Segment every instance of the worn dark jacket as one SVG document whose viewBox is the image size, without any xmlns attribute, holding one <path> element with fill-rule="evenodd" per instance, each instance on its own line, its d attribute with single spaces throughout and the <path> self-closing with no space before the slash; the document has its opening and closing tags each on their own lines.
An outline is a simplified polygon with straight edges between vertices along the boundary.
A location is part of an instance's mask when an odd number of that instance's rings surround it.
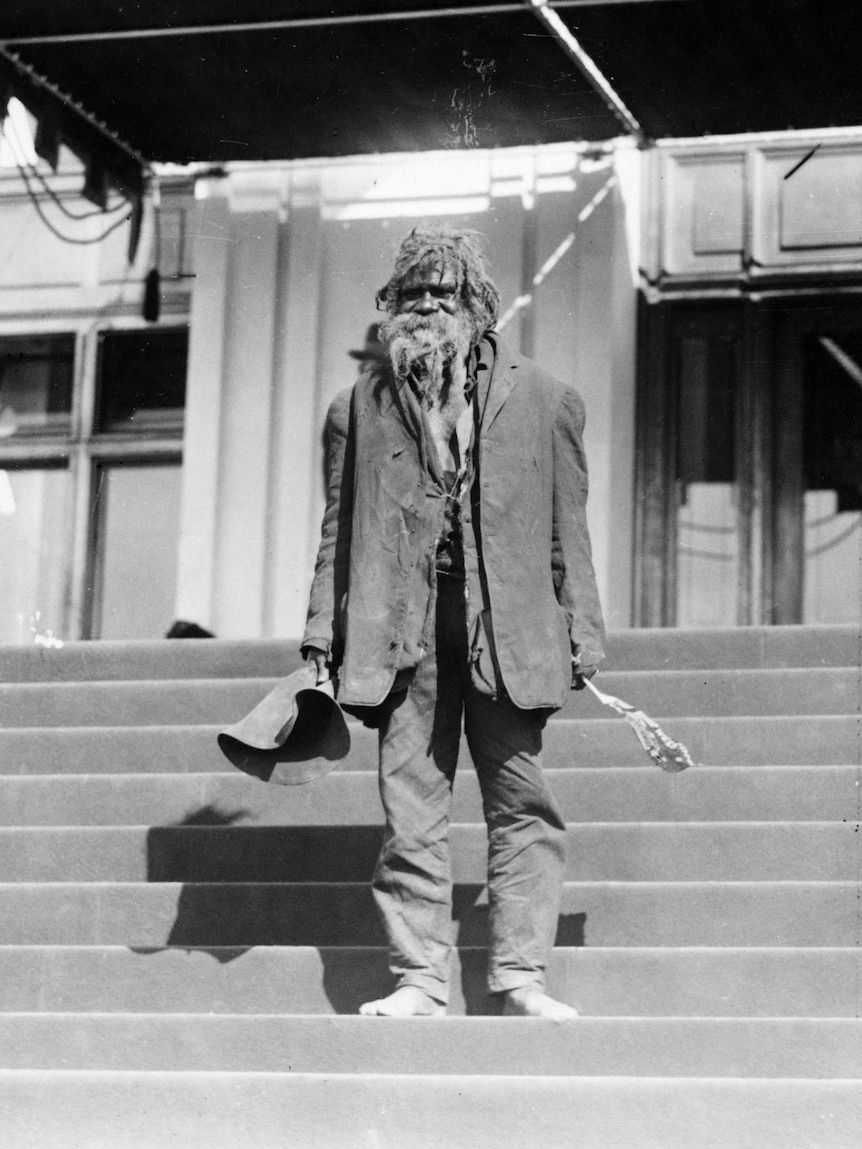
<svg viewBox="0 0 862 1149">
<path fill-rule="evenodd" d="M 492 376 L 480 372 L 475 401 L 475 478 L 464 516 L 467 623 L 472 656 L 495 676 L 491 691 L 503 691 L 522 708 L 559 708 L 571 684 L 573 653 L 591 665 L 602 659 L 604 630 L 593 568 L 585 511 L 588 483 L 583 441 L 584 407 L 580 395 L 510 349 L 494 334 L 487 336 L 496 352 Z M 303 644 L 325 649 L 340 671 L 339 702 L 356 706 L 377 706 L 391 690 L 397 672 L 419 664 L 430 640 L 436 594 L 434 558 L 442 511 L 442 478 L 421 410 L 410 386 L 397 386 L 385 365 L 361 377 L 352 389 L 335 397 L 327 417 L 328 495 Z"/>
</svg>

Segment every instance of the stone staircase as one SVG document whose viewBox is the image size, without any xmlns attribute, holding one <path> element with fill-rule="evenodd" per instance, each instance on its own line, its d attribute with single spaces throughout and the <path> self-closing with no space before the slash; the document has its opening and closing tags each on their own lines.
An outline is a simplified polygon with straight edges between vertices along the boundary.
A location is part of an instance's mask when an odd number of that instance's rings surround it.
<svg viewBox="0 0 862 1149">
<path fill-rule="evenodd" d="M 483 990 L 485 832 L 475 778 L 465 752 L 455 795 L 456 958 L 454 1017 L 386 1022 L 354 1015 L 360 1001 L 387 989 L 386 957 L 368 886 L 380 832 L 374 734 L 354 725 L 352 753 L 337 771 L 296 790 L 266 786 L 232 770 L 216 749 L 215 728 L 238 718 L 299 660 L 286 644 L 205 640 L 0 649 L 0 1144 L 6 1149 L 144 1149 L 245 1146 L 314 1149 L 748 1148 L 851 1147 L 862 1145 L 862 960 L 860 956 L 860 635 L 856 629 L 757 628 L 723 632 L 636 631 L 614 634 L 601 686 L 643 708 L 687 745 L 700 765 L 676 776 L 652 767 L 627 726 L 582 692 L 548 726 L 546 762 L 569 824 L 569 870 L 549 989 L 577 1005 L 584 1017 L 568 1025 L 495 1017 Z"/>
</svg>

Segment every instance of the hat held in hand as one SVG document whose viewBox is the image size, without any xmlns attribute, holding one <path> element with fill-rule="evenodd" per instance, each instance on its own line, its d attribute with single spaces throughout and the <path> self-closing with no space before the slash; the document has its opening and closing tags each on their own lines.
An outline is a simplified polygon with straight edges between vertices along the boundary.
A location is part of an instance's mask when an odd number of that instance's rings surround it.
<svg viewBox="0 0 862 1149">
<path fill-rule="evenodd" d="M 218 734 L 218 745 L 233 766 L 263 781 L 283 785 L 298 785 L 319 778 L 334 768 L 350 751 L 350 733 L 343 713 L 335 700 L 332 680 L 316 685 L 316 669 L 306 665 L 281 680 L 247 716 Z"/>
</svg>

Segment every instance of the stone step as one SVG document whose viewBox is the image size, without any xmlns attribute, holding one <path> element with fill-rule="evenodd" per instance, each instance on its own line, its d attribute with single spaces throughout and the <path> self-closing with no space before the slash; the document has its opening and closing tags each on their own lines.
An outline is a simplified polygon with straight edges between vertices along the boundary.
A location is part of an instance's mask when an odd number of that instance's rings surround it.
<svg viewBox="0 0 862 1149">
<path fill-rule="evenodd" d="M 232 724 L 253 708 L 275 684 L 275 679 L 240 678 L 145 681 L 0 684 L 0 725 L 8 727 L 182 725 L 201 723 Z M 618 696 L 654 717 L 746 715 L 858 714 L 862 697 L 858 667 L 805 669 L 666 671 L 659 674 L 649 671 L 604 673 L 598 684 L 604 692 Z M 588 691 L 572 692 L 560 715 L 572 718 L 606 718 L 609 712 Z"/>
<path fill-rule="evenodd" d="M 582 1018 L 563 1024 L 530 1019 L 465 1017 L 371 1020 L 361 1017 L 212 1014 L 164 1014 L 0 1013 L 0 1069 L 254 1072 L 420 1074 L 467 1074 L 481 1065 L 483 1076 L 524 1074 L 541 1075 L 852 1079 L 862 1074 L 862 1019 L 790 1018 Z"/>
<path fill-rule="evenodd" d="M 282 640 L 218 640 L 128 640 L 68 642 L 58 649 L 39 646 L 0 646 L 0 682 L 34 683 L 120 681 L 124 680 L 281 677 L 304 664 L 296 643 Z M 840 651 L 843 639 L 824 635 L 824 649 Z"/>
<path fill-rule="evenodd" d="M 0 729 L 0 760 L 5 774 L 156 773 L 235 772 L 216 745 L 217 725 L 185 725 L 33 727 Z M 858 764 L 862 755 L 862 729 L 858 716 L 808 715 L 801 716 L 674 717 L 667 725 L 667 732 L 687 745 L 695 761 L 713 766 Z M 549 768 L 652 766 L 625 720 L 615 718 L 579 720 L 552 717 L 545 730 L 545 762 Z M 377 770 L 376 732 L 351 723 L 352 750 L 340 768 Z M 461 761 L 468 761 L 467 744 L 462 744 Z"/>
<path fill-rule="evenodd" d="M 370 771 L 337 771 L 306 785 L 291 787 L 268 785 L 234 770 L 228 774 L 25 775 L 0 778 L 0 826 L 35 826 L 141 825 L 157 827 L 200 825 L 339 826 L 348 817 L 352 826 L 381 824 L 383 816 L 375 774 Z M 783 767 L 695 767 L 677 776 L 651 767 L 548 769 L 547 777 L 565 818 L 570 822 L 703 821 L 855 821 L 858 815 L 859 769 L 853 766 Z M 452 815 L 455 821 L 480 821 L 483 817 L 477 776 L 468 761 L 460 767 L 455 782 Z"/>
<path fill-rule="evenodd" d="M 87 681 L 159 678 L 277 677 L 288 673 L 302 663 L 295 643 L 282 640 L 240 640 L 219 639 L 195 641 L 129 641 L 71 642 L 58 649 L 41 646 L 0 646 L 0 682 Z M 860 665 L 862 654 L 859 629 L 852 626 L 803 627 L 785 626 L 704 630 L 646 629 L 611 632 L 608 637 L 606 667 L 616 670 L 656 670 L 844 666 Z"/>
<path fill-rule="evenodd" d="M 244 826 L 9 828 L 0 830 L 0 880 L 7 882 L 189 882 L 370 882 L 382 835 L 381 826 L 311 826 L 296 827 Z M 859 875 L 862 853 L 857 823 L 825 822 L 666 823 L 656 822 L 569 824 L 567 836 L 567 875 L 571 880 L 616 882 L 849 881 Z M 453 879 L 461 883 L 483 884 L 487 870 L 487 832 L 484 823 L 450 826 Z"/>
<path fill-rule="evenodd" d="M 329 883 L 184 884 L 180 883 L 0 883 L 0 945 L 125 945 L 138 948 L 280 945 L 331 946 L 378 946 L 384 942 L 369 886 L 363 884 Z M 556 941 L 561 946 L 618 946 L 845 947 L 858 943 L 858 904 L 862 888 L 858 882 L 707 882 L 570 882 L 565 884 Z M 480 885 L 457 885 L 454 894 L 454 939 L 462 946 L 485 945 L 487 935 L 487 896 Z"/>
<path fill-rule="evenodd" d="M 384 947 L 342 947 L 168 948 L 144 954 L 122 946 L 0 946 L 0 1012 L 118 1012 L 355 1014 L 362 1002 L 383 995 L 392 988 Z M 858 948 L 617 948 L 585 947 L 554 949 L 547 975 L 549 993 L 576 1005 L 583 1017 L 855 1017 L 858 1010 L 857 987 L 862 979 L 862 951 Z M 500 1007 L 485 991 L 486 950 L 466 947 L 453 955 L 450 1014 L 489 1014 Z"/>
<path fill-rule="evenodd" d="M 862 1143 L 862 1082 L 814 1079 L 652 1078 L 546 1076 L 345 1075 L 276 1073 L 10 1071 L 0 1072 L 4 1122 L 4 1149 L 199 1149 L 231 1149 L 250 1144 L 250 1123 L 255 1149 L 453 1149 L 521 1149 L 540 1144 L 542 1149 L 618 1149 L 625 1145 L 641 1149 L 786 1149 L 790 1146 L 855 1149 Z"/>
</svg>

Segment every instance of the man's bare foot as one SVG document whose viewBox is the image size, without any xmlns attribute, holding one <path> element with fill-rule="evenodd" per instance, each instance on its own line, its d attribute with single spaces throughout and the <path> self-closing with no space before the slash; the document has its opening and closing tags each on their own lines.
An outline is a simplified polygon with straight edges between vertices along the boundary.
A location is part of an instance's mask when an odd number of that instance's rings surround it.
<svg viewBox="0 0 862 1149">
<path fill-rule="evenodd" d="M 528 986 L 509 991 L 504 995 L 503 1016 L 537 1017 L 559 1022 L 578 1018 L 578 1012 L 573 1007 L 552 998 L 537 988 Z"/>
<path fill-rule="evenodd" d="M 360 1005 L 359 1013 L 366 1016 L 405 1017 L 421 1017 L 444 1016 L 447 1008 L 418 987 L 409 985 L 400 987 L 387 997 Z"/>
</svg>

